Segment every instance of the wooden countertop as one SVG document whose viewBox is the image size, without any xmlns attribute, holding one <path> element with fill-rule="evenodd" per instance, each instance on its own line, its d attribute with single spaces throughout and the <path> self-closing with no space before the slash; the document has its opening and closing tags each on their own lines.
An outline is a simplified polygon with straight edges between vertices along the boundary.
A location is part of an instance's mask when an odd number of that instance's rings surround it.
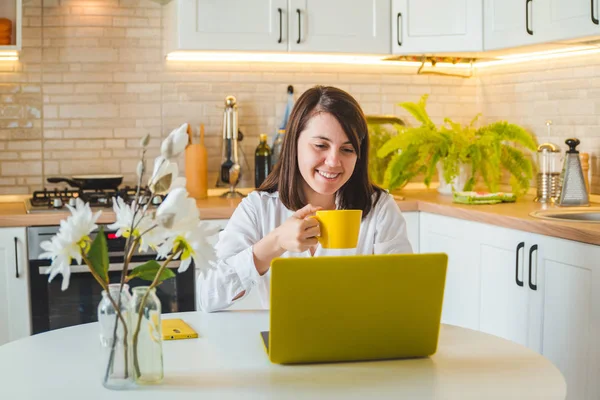
<svg viewBox="0 0 600 400">
<path fill-rule="evenodd" d="M 508 228 L 592 244 L 600 245 L 600 224 L 596 223 L 576 222 L 558 222 L 532 217 L 530 213 L 544 208 L 541 204 L 533 202 L 533 196 L 526 196 L 515 203 L 504 203 L 492 205 L 465 205 L 452 203 L 452 198 L 448 196 L 441 196 L 434 189 L 429 190 L 405 190 L 399 194 L 405 199 L 397 198 L 398 205 L 403 212 L 420 211 L 500 226 Z M 60 221 L 68 216 L 69 212 L 32 213 L 27 215 L 23 199 L 13 196 L 0 197 L 0 227 L 14 227 L 58 225 Z M 212 196 L 207 199 L 197 201 L 201 219 L 225 219 L 229 218 L 241 200 L 237 199 L 224 199 L 216 196 Z M 100 218 L 98 223 L 113 223 L 116 215 L 110 210 L 105 210 Z M 219 193 L 224 191 L 211 190 L 211 194 Z M 600 203 L 596 203 L 591 206 L 600 207 Z M 547 208 L 559 208 L 551 206 Z"/>
</svg>

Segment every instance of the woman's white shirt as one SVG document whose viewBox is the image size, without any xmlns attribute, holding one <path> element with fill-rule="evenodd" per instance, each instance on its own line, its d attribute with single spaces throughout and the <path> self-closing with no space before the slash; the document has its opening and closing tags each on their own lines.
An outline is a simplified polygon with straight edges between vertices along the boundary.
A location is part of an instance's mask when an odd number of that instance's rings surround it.
<svg viewBox="0 0 600 400">
<path fill-rule="evenodd" d="M 199 275 L 197 282 L 197 292 L 198 308 L 206 312 L 211 312 L 227 308 L 234 303 L 232 299 L 245 290 L 245 295 L 234 301 L 240 301 L 253 290 L 258 290 L 262 308 L 269 308 L 270 270 L 261 277 L 254 264 L 253 245 L 288 219 L 294 213 L 281 203 L 278 192 L 272 193 L 254 191 L 244 198 L 231 217 L 224 230 L 220 232 L 216 250 L 217 261 L 215 267 Z M 412 253 L 412 248 L 408 240 L 405 220 L 392 196 L 384 192 L 375 206 L 361 224 L 357 249 L 324 249 L 319 244 L 313 256 L 371 254 L 391 254 Z M 311 257 L 310 250 L 302 253 L 285 252 L 280 257 Z"/>
</svg>

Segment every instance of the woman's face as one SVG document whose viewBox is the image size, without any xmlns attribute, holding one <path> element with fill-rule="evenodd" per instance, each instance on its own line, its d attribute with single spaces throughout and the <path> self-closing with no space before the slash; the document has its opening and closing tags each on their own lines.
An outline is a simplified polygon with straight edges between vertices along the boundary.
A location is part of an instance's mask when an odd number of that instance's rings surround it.
<svg viewBox="0 0 600 400">
<path fill-rule="evenodd" d="M 300 172 L 306 183 L 313 191 L 321 195 L 333 195 L 348 181 L 354 170 L 357 159 L 357 155 L 350 141 L 339 122 L 329 113 L 322 112 L 314 115 L 308 122 L 305 129 L 301 132 L 298 141 L 298 163 Z"/>
</svg>

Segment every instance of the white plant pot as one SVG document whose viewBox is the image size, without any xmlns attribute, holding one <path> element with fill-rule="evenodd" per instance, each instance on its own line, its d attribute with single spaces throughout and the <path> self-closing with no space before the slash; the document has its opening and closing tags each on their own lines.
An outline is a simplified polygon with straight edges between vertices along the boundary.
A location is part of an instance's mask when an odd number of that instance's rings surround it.
<svg viewBox="0 0 600 400">
<path fill-rule="evenodd" d="M 463 191 L 464 187 L 468 180 L 471 174 L 471 169 L 470 165 L 465 164 L 461 164 L 459 168 L 459 175 L 453 179 L 450 183 L 446 182 L 443 175 L 444 175 L 443 164 L 438 161 L 437 166 L 439 181 L 438 192 L 443 195 L 452 195 L 454 187 L 454 191 Z"/>
</svg>

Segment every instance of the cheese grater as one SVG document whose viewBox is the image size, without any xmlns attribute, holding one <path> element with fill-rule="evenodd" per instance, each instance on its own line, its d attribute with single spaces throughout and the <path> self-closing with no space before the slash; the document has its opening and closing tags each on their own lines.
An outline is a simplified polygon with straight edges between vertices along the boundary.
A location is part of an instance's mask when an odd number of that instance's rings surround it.
<svg viewBox="0 0 600 400">
<path fill-rule="evenodd" d="M 576 146 L 580 144 L 579 140 L 575 138 L 570 138 L 564 142 L 570 147 L 566 153 L 563 167 L 561 175 L 562 187 L 558 203 L 561 206 L 585 206 L 589 205 L 589 199 L 584 179 L 578 150 L 576 150 Z"/>
</svg>

